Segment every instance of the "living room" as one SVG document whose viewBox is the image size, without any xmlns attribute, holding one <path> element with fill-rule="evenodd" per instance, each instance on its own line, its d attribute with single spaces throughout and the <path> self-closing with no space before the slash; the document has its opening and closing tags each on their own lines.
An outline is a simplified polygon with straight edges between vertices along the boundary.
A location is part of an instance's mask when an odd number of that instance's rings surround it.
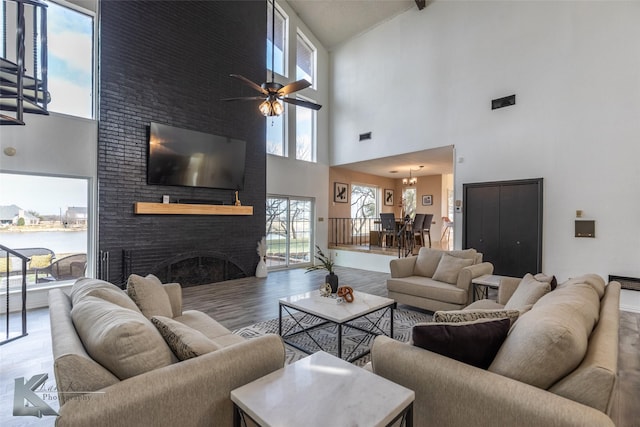
<svg viewBox="0 0 640 427">
<path fill-rule="evenodd" d="M 88 275 L 124 282 L 127 273 L 145 274 L 177 254 L 198 251 L 215 253 L 238 266 L 249 277 L 258 261 L 254 247 L 264 232 L 266 195 L 302 196 L 315 199 L 315 243 L 325 249 L 328 244 L 328 221 L 333 195 L 330 167 L 448 146 L 454 146 L 454 198 L 461 201 L 463 184 L 541 177 L 545 178 L 543 270 L 563 280 L 585 273 L 637 277 L 640 254 L 638 212 L 640 205 L 637 168 L 640 102 L 638 4 L 634 2 L 462 2 L 436 0 L 420 11 L 412 1 L 406 11 L 328 51 L 286 2 L 277 3 L 317 48 L 317 88 L 304 91 L 305 96 L 324 106 L 317 114 L 316 163 L 265 154 L 265 121 L 253 103 L 222 103 L 217 99 L 254 94 L 228 75 L 237 72 L 259 83 L 268 78 L 265 59 L 266 9 L 264 2 L 201 2 L 186 8 L 183 3 L 100 2 L 99 6 L 74 1 L 97 13 L 100 72 L 97 78 L 99 111 L 94 121 L 65 115 L 28 116 L 26 127 L 0 128 L 2 149 L 15 147 L 16 156 L 1 156 L 0 171 L 7 173 L 82 177 L 90 181 L 90 234 Z M 238 194 L 243 206 L 254 206 L 252 217 L 200 216 L 178 217 L 134 215 L 134 202 L 160 201 L 167 192 L 175 199 L 233 200 L 232 191 L 151 186 L 146 184 L 147 128 L 152 121 L 247 140 L 245 189 Z M 577 209 L 596 222 L 596 239 L 575 238 L 573 228 Z M 516 93 L 517 105 L 491 111 L 491 100 Z M 629 291 L 621 295 L 621 308 L 638 311 L 637 292 Z M 454 248 L 462 248 L 462 214 L 454 213 Z M 107 271 L 99 270 L 99 255 L 110 253 Z M 371 131 L 372 139 L 360 142 L 357 135 Z"/>
</svg>

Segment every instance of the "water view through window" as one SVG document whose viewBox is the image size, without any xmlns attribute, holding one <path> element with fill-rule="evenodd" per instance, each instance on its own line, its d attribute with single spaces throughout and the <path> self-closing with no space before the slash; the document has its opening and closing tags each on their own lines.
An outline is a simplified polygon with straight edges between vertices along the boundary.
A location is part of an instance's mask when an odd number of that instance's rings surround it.
<svg viewBox="0 0 640 427">
<path fill-rule="evenodd" d="M 85 275 L 88 238 L 88 180 L 82 179 L 0 173 L 0 245 L 22 253 L 32 259 L 27 265 L 27 280 L 28 288 L 63 280 L 71 280 Z M 10 287 L 21 283 L 21 260 L 0 250 L 0 282 L 4 287 L 8 276 Z"/>
</svg>

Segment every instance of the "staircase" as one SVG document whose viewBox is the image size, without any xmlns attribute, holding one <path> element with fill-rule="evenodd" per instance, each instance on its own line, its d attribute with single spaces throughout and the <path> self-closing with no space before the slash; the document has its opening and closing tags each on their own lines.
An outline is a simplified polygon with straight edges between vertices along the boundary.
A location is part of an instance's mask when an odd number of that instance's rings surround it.
<svg viewBox="0 0 640 427">
<path fill-rule="evenodd" d="M 3 9 L 1 26 L 2 32 L 0 39 L 0 125 L 24 125 L 24 113 L 48 115 L 47 105 L 51 100 L 47 87 L 47 18 L 46 11 L 47 5 L 41 0 L 2 0 L 1 6 Z M 26 55 L 25 43 L 28 35 L 32 45 L 31 53 Z M 4 115 L 1 111 L 12 112 Z"/>
</svg>

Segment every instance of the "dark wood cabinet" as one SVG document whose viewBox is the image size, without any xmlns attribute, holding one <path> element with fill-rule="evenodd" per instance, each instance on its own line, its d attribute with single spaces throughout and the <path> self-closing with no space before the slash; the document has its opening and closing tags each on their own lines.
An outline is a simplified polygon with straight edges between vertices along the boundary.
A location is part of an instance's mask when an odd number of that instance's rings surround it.
<svg viewBox="0 0 640 427">
<path fill-rule="evenodd" d="M 543 178 L 539 179 L 463 184 L 463 248 L 474 248 L 483 253 L 483 259 L 494 264 L 494 274 L 509 276 L 520 277 L 529 272 L 535 274 L 541 271 L 542 263 L 542 236 Z"/>
</svg>

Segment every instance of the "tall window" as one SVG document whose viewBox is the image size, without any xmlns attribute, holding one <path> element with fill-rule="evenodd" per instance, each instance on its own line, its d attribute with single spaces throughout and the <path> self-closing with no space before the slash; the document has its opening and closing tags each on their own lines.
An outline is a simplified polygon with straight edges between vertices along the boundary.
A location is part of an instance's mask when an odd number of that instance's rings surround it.
<svg viewBox="0 0 640 427">
<path fill-rule="evenodd" d="M 279 116 L 266 117 L 266 152 L 269 154 L 287 157 L 286 134 L 286 108 L 284 113 Z"/>
<path fill-rule="evenodd" d="M 312 109 L 301 107 L 296 107 L 296 159 L 312 162 L 316 161 L 315 129 L 316 119 L 316 112 Z M 304 98 L 298 96 L 299 100 Z"/>
<path fill-rule="evenodd" d="M 50 111 L 88 118 L 94 118 L 93 97 L 94 77 L 93 73 L 94 17 L 70 8 L 49 1 L 47 14 L 48 40 L 48 89 L 51 94 L 51 102 L 47 105 Z"/>
<path fill-rule="evenodd" d="M 281 196 L 268 196 L 266 203 L 266 218 L 267 266 L 271 268 L 295 266 L 311 263 L 313 211 L 313 200 L 306 198 L 296 198 Z"/>
<path fill-rule="evenodd" d="M 267 10 L 267 68 L 283 76 L 287 76 L 286 70 L 287 22 L 287 17 L 276 4 L 275 13 L 275 31 L 272 32 L 272 3 L 269 2 Z M 274 51 L 273 54 L 274 58 L 272 66 L 272 47 Z M 272 33 L 274 37 L 275 42 L 272 42 Z"/>
<path fill-rule="evenodd" d="M 371 230 L 372 223 L 372 219 L 377 218 L 378 214 L 378 206 L 377 199 L 378 189 L 372 186 L 352 184 L 351 189 L 351 210 L 352 232 L 352 236 L 367 236 Z"/>
<path fill-rule="evenodd" d="M 298 31 L 297 38 L 296 63 L 296 80 L 305 79 L 314 85 L 316 54 L 316 49 L 302 33 Z"/>
</svg>

